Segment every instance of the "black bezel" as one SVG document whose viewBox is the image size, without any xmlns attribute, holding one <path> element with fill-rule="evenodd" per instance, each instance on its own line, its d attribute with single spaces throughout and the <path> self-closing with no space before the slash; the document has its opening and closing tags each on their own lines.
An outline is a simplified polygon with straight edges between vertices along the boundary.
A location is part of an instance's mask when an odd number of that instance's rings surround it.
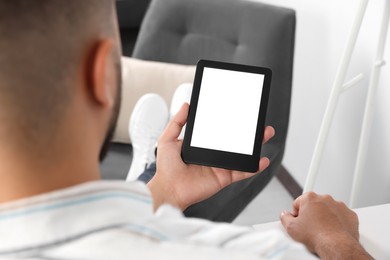
<svg viewBox="0 0 390 260">
<path fill-rule="evenodd" d="M 181 155 L 183 160 L 185 163 L 201 165 L 248 172 L 256 172 L 258 169 L 263 137 L 264 133 L 265 121 L 267 107 L 271 82 L 272 72 L 269 68 L 267 68 L 214 61 L 204 60 L 200 60 L 197 64 L 190 105 L 185 134 L 183 142 Z M 194 147 L 190 146 L 193 130 L 194 123 L 198 102 L 203 73 L 205 67 L 245 72 L 261 74 L 264 75 L 264 80 L 256 132 L 253 155 L 249 155 Z"/>
</svg>

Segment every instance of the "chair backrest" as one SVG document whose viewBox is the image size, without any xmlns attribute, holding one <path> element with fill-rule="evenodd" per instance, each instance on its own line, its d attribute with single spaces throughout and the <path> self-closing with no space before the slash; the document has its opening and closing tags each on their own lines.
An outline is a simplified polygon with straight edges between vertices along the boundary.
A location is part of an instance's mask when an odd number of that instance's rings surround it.
<svg viewBox="0 0 390 260">
<path fill-rule="evenodd" d="M 150 0 L 116 0 L 116 7 L 120 33 L 121 37 L 122 47 L 122 52 L 124 56 L 131 56 L 138 34 L 141 23 L 150 3 Z"/>
<path fill-rule="evenodd" d="M 295 10 L 242 0 L 153 0 L 143 21 L 132 57 L 148 60 L 185 64 L 196 64 L 199 59 L 209 59 L 268 67 L 273 70 L 273 76 L 267 118 L 267 123 L 275 127 L 277 134 L 271 142 L 278 146 L 278 152 L 283 154 L 288 125 L 290 105 L 295 29 Z"/>
</svg>

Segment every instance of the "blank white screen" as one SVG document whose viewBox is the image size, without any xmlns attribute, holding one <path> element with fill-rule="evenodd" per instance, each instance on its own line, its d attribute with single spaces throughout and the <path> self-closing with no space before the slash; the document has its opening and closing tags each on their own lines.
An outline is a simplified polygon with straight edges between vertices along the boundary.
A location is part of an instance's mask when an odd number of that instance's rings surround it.
<svg viewBox="0 0 390 260">
<path fill-rule="evenodd" d="M 259 74 L 210 68 L 204 68 L 197 108 L 194 124 L 191 142 L 191 147 L 196 147 L 242 154 L 252 155 L 253 151 L 262 92 L 264 79 L 264 75 Z"/>
</svg>

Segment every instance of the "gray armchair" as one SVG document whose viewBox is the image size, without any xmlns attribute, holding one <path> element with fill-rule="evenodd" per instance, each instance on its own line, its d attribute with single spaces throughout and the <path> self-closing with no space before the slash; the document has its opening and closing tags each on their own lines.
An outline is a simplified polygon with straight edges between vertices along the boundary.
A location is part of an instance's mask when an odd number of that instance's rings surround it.
<svg viewBox="0 0 390 260">
<path fill-rule="evenodd" d="M 273 70 L 273 77 L 266 123 L 275 127 L 276 135 L 269 143 L 263 146 L 262 155 L 270 157 L 271 163 L 269 168 L 261 174 L 228 187 L 209 199 L 192 206 L 184 212 L 188 216 L 205 218 L 217 221 L 232 221 L 246 206 L 267 184 L 280 168 L 285 146 L 289 117 L 294 49 L 295 25 L 295 12 L 290 9 L 242 0 L 153 0 L 150 5 L 142 24 L 134 50 L 133 56 L 140 59 L 185 64 L 196 64 L 199 59 L 208 59 L 269 67 Z"/>
<path fill-rule="evenodd" d="M 273 176 L 278 172 L 283 155 L 288 125 L 291 91 L 295 25 L 295 12 L 289 9 L 241 0 L 154 0 L 149 7 L 138 37 L 138 28 L 144 12 L 150 0 L 118 0 L 117 3 L 124 53 L 130 53 L 135 41 L 134 57 L 142 59 L 185 64 L 195 64 L 201 58 L 271 67 L 273 74 L 267 120 L 267 124 L 274 126 L 276 130 L 276 136 L 267 144 L 263 146 L 262 154 L 269 157 L 271 161 L 270 167 L 261 174 L 251 179 L 243 181 L 226 188 L 211 198 L 195 205 L 186 210 L 185 214 L 189 216 L 205 218 L 217 221 L 232 221 L 246 206 L 268 183 Z M 132 154 L 131 145 L 114 143 L 110 147 L 107 157 L 101 165 L 102 177 L 106 179 L 125 179 L 130 165 Z"/>
</svg>

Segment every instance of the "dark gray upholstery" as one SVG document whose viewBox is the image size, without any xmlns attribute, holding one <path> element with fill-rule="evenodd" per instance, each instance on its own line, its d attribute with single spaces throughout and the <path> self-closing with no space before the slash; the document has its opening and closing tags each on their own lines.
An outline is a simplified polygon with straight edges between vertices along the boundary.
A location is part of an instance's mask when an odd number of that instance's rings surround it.
<svg viewBox="0 0 390 260">
<path fill-rule="evenodd" d="M 294 10 L 259 3 L 240 0 L 153 0 L 145 17 L 134 50 L 133 56 L 141 59 L 186 64 L 195 64 L 200 59 L 209 59 L 269 67 L 273 70 L 273 74 L 267 118 L 267 124 L 276 127 L 276 136 L 267 144 L 263 148 L 262 154 L 269 157 L 271 161 L 270 167 L 259 175 L 226 188 L 211 198 L 195 205 L 186 210 L 185 215 L 205 218 L 217 221 L 232 221 L 241 211 L 264 187 L 279 169 L 283 155 L 288 127 L 290 104 L 295 30 L 295 14 Z"/>
<path fill-rule="evenodd" d="M 138 34 L 140 26 L 150 2 L 150 0 L 116 0 L 116 5 L 117 13 L 122 44 L 122 49 L 124 56 L 131 56 Z"/>
<path fill-rule="evenodd" d="M 132 146 L 128 144 L 115 143 L 111 143 L 109 147 L 107 155 L 103 161 L 100 165 L 100 171 L 103 179 L 125 180 L 129 170 L 133 155 L 132 150 Z"/>
</svg>

